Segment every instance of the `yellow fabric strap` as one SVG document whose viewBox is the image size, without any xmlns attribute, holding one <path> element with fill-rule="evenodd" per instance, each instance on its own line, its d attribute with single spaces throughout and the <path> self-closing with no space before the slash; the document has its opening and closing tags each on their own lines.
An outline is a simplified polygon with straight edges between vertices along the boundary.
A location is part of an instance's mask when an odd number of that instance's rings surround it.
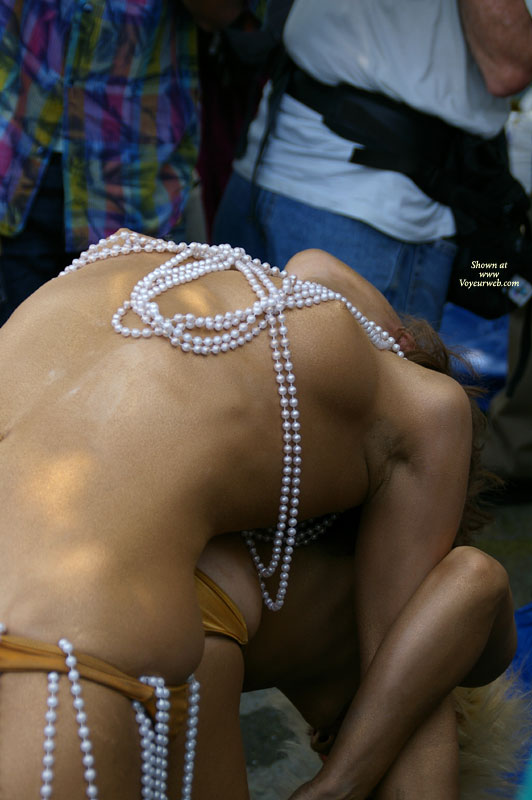
<svg viewBox="0 0 532 800">
<path fill-rule="evenodd" d="M 247 629 L 245 621 L 239 609 L 222 589 L 207 575 L 196 568 L 195 578 L 196 582 L 196 590 L 202 614 L 203 626 L 206 634 L 219 634 L 234 639 L 239 645 L 245 645 L 248 641 Z"/>
<path fill-rule="evenodd" d="M 55 671 L 66 675 L 70 669 L 66 666 L 64 652 L 57 646 L 18 636 L 3 634 L 0 643 L 0 672 L 26 672 L 37 671 L 44 672 Z M 114 690 L 132 700 L 140 701 L 153 718 L 155 715 L 155 699 L 154 688 L 123 672 L 103 660 L 76 651 L 77 669 L 81 677 Z M 185 714 L 187 701 L 187 686 L 184 684 L 177 687 L 168 687 L 170 691 L 171 713 L 170 729 L 171 735 L 180 729 Z"/>
<path fill-rule="evenodd" d="M 15 635 L 3 634 L 0 641 L 0 672 L 55 672 L 67 674 L 70 669 L 66 666 L 64 653 L 58 646 Z M 248 641 L 246 624 L 240 611 L 232 601 L 207 575 L 198 570 L 195 575 L 198 598 L 201 607 L 205 632 L 223 635 L 233 639 L 242 646 Z M 82 678 L 114 690 L 126 697 L 141 702 L 151 716 L 155 717 L 155 690 L 138 679 L 123 672 L 107 662 L 95 657 L 76 651 L 77 669 Z M 175 734 L 180 728 L 184 720 L 187 704 L 187 684 L 175 687 L 169 687 L 171 707 L 170 734 Z"/>
</svg>

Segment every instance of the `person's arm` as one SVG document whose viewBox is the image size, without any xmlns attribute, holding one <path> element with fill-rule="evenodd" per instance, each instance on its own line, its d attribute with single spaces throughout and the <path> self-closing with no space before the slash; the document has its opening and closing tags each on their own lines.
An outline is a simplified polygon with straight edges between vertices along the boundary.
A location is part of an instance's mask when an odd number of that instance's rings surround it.
<svg viewBox="0 0 532 800">
<path fill-rule="evenodd" d="M 192 15 L 198 26 L 208 31 L 212 31 L 224 28 L 236 20 L 240 14 L 244 11 L 247 4 L 245 0 L 182 0 L 183 4 Z"/>
<path fill-rule="evenodd" d="M 457 757 L 455 703 L 448 701 L 438 705 L 457 685 L 482 686 L 492 681 L 507 669 L 515 653 L 517 639 L 508 574 L 496 560 L 474 547 L 455 547 L 430 573 L 404 608 L 386 636 L 372 665 L 372 702 L 377 710 L 381 705 L 387 710 L 388 728 L 412 730 L 413 721 L 424 720 L 404 747 L 374 794 L 374 800 L 394 800 L 398 797 L 427 798 L 431 800 L 449 800 L 456 791 L 456 769 L 448 769 Z M 314 732 L 313 749 L 328 755 L 340 727 L 341 719 Z M 499 762 L 494 768 L 494 775 L 507 773 L 509 764 Z M 310 702 L 322 699 L 310 684 L 307 688 Z"/>
<path fill-rule="evenodd" d="M 459 0 L 460 13 L 465 36 L 477 64 L 481 71 L 488 89 L 494 96 L 509 96 L 525 88 L 532 80 L 532 18 L 531 13 L 524 0 Z"/>
<path fill-rule="evenodd" d="M 471 442 L 471 414 L 468 400 L 460 387 L 446 378 L 436 385 L 438 391 L 428 398 L 420 387 L 419 406 L 406 409 L 398 404 L 397 415 L 410 414 L 417 422 L 411 427 L 405 443 L 406 451 L 393 461 L 389 474 L 367 505 L 359 530 L 355 560 L 355 588 L 356 616 L 359 621 L 359 642 L 363 680 L 347 714 L 327 763 L 311 783 L 294 794 L 294 800 L 363 800 L 381 779 L 421 720 L 411 720 L 410 730 L 390 725 L 390 706 L 375 703 L 375 690 L 401 701 L 401 686 L 383 686 L 371 666 L 382 641 L 403 608 L 429 573 L 450 550 L 460 522 L 467 483 Z M 442 746 L 449 737 L 449 716 L 446 712 L 426 728 L 427 734 L 434 741 L 435 729 L 440 730 Z M 430 743 L 418 734 L 417 738 L 419 754 L 430 751 Z M 451 743 L 446 750 L 450 771 L 457 769 Z"/>
</svg>

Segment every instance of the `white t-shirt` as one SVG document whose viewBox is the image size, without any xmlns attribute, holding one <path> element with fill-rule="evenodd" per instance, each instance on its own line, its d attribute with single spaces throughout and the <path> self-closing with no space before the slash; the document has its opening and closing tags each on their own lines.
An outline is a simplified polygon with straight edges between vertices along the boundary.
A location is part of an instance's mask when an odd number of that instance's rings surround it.
<svg viewBox="0 0 532 800">
<path fill-rule="evenodd" d="M 318 80 L 332 85 L 343 82 L 368 90 L 380 92 L 420 110 L 435 114 L 454 125 L 486 137 L 493 137 L 503 128 L 509 109 L 508 100 L 490 95 L 465 41 L 456 0 L 295 0 L 285 26 L 284 37 L 286 49 L 295 63 Z M 285 94 L 257 176 L 257 183 L 262 187 L 314 206 L 359 219 L 403 241 L 427 241 L 454 233 L 454 221 L 450 209 L 431 200 L 407 177 L 396 172 L 372 169 L 348 163 L 354 144 L 333 133 L 322 123 L 320 114 Z M 247 154 L 235 164 L 235 171 L 247 178 L 251 178 L 267 114 L 267 88 L 256 118 L 249 131 Z"/>
</svg>

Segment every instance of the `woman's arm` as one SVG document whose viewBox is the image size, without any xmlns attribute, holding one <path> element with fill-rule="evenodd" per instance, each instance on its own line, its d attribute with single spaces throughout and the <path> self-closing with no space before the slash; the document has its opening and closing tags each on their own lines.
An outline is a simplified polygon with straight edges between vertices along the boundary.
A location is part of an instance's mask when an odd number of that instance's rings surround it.
<svg viewBox="0 0 532 800">
<path fill-rule="evenodd" d="M 499 563 L 486 554 L 472 547 L 458 547 L 451 551 L 430 573 L 405 607 L 384 639 L 351 708 L 371 720 L 366 732 L 371 762 L 365 766 L 362 760 L 355 760 L 351 766 L 360 773 L 360 782 L 369 785 L 367 766 L 373 771 L 376 765 L 383 769 L 382 757 L 394 739 L 396 752 L 410 734 L 415 730 L 372 797 L 376 800 L 395 800 L 399 796 L 417 799 L 448 800 L 456 790 L 456 719 L 453 705 L 441 702 L 456 685 L 482 685 L 493 680 L 507 668 L 515 652 L 516 636 L 512 601 L 507 573 Z M 366 797 L 369 790 L 361 787 L 358 794 L 337 787 L 342 773 L 337 769 L 324 781 L 325 772 L 294 794 L 292 800 L 321 800 L 325 798 Z M 360 745 L 349 754 L 344 740 L 347 734 L 358 740 L 358 730 L 347 732 L 343 726 L 344 743 L 339 739 L 333 748 L 332 759 L 343 746 L 346 758 L 360 759 L 364 752 Z M 325 729 L 320 732 L 324 737 L 329 731 Z"/>
<path fill-rule="evenodd" d="M 379 656 L 381 644 L 402 610 L 426 577 L 450 550 L 460 522 L 467 483 L 471 442 L 471 414 L 468 400 L 460 387 L 448 379 L 435 379 L 436 394 L 431 393 L 427 383 L 419 386 L 418 401 L 405 409 L 398 404 L 397 415 L 405 419 L 405 444 L 403 450 L 390 462 L 387 476 L 366 506 L 359 530 L 355 560 L 355 601 L 363 680 L 350 708 L 327 764 L 310 786 L 293 798 L 363 800 L 383 776 L 410 736 L 423 720 L 419 717 L 396 725 L 392 720 L 400 721 L 401 704 L 392 706 L 403 697 L 399 674 Z M 448 711 L 441 720 L 442 743 L 449 734 Z M 449 764 L 450 771 L 457 769 L 455 760 Z M 420 754 L 426 745 L 419 741 Z M 384 695 L 392 704 L 382 703 Z M 429 736 L 435 736 L 433 725 Z"/>
</svg>

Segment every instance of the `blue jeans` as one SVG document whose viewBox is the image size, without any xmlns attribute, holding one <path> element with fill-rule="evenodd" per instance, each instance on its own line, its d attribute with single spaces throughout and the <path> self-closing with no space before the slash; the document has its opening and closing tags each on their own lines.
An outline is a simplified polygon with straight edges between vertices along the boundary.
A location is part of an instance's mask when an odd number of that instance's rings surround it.
<svg viewBox="0 0 532 800">
<path fill-rule="evenodd" d="M 0 326 L 6 321 L 17 306 L 44 283 L 54 277 L 79 254 L 65 252 L 63 213 L 64 202 L 60 156 L 53 156 L 32 205 L 24 230 L 14 237 L 3 237 L 0 241 Z"/>
<path fill-rule="evenodd" d="M 36 194 L 23 230 L 13 237 L 1 237 L 0 242 L 0 327 L 7 320 L 15 308 L 47 281 L 57 276 L 80 252 L 66 252 L 64 229 L 64 198 L 61 156 L 55 153 L 52 157 Z M 166 238 L 181 241 L 184 237 L 184 224 L 178 224 Z"/>
<path fill-rule="evenodd" d="M 362 275 L 379 289 L 397 311 L 427 319 L 435 328 L 439 327 L 456 249 L 454 242 L 443 239 L 425 243 L 407 243 L 393 238 L 356 219 L 308 206 L 300 202 L 252 185 L 236 173 L 232 175 L 216 216 L 213 236 L 215 242 L 227 242 L 234 246 L 242 246 L 252 256 L 283 268 L 292 255 L 307 248 L 320 248 L 339 258 Z"/>
</svg>

